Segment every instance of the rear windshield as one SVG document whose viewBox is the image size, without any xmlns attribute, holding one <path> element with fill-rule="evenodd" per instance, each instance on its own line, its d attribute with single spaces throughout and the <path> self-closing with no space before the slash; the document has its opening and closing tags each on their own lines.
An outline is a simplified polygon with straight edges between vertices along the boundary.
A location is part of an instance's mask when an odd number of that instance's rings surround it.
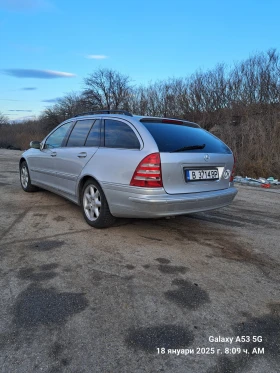
<svg viewBox="0 0 280 373">
<path fill-rule="evenodd" d="M 226 153 L 231 154 L 231 150 L 220 140 L 206 131 L 200 128 L 194 128 L 187 125 L 181 125 L 165 123 L 147 122 L 141 122 L 150 132 L 157 144 L 160 152 L 171 152 L 186 147 L 194 147 L 199 146 L 200 148 L 196 149 L 184 150 L 184 152 L 211 153 Z"/>
</svg>

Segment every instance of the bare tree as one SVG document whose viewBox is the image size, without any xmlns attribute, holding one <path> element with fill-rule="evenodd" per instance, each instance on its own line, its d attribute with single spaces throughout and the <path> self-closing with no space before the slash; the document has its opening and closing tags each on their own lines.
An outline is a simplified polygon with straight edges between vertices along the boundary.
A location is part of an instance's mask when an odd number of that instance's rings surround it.
<svg viewBox="0 0 280 373">
<path fill-rule="evenodd" d="M 86 104 L 91 110 L 100 109 L 126 109 L 132 89 L 130 83 L 131 81 L 129 77 L 111 69 L 100 68 L 86 78 L 85 79 L 85 89 L 83 92 L 83 97 Z"/>
<path fill-rule="evenodd" d="M 9 123 L 9 120 L 8 119 L 5 115 L 0 112 L 0 126 L 3 125 L 5 125 Z"/>
<path fill-rule="evenodd" d="M 65 97 L 61 98 L 56 106 L 61 115 L 66 119 L 74 116 L 83 112 L 87 110 L 86 104 L 83 98 L 80 94 L 73 92 L 71 93 L 66 95 Z"/>
<path fill-rule="evenodd" d="M 51 130 L 59 124 L 65 120 L 83 112 L 88 110 L 85 102 L 82 96 L 77 93 L 73 92 L 68 94 L 64 97 L 59 100 L 56 104 L 51 107 L 46 108 L 40 117 L 40 120 L 44 128 Z"/>
</svg>

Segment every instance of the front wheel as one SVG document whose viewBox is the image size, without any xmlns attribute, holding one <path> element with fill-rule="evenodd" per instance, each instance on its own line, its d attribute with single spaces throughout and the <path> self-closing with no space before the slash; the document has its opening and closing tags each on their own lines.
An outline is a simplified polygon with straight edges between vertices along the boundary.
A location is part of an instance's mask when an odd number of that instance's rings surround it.
<svg viewBox="0 0 280 373">
<path fill-rule="evenodd" d="M 20 180 L 22 188 L 25 192 L 34 192 L 38 190 L 38 189 L 36 186 L 32 185 L 28 168 L 26 161 L 23 161 L 20 165 Z"/>
<path fill-rule="evenodd" d="M 91 226 L 97 228 L 105 228 L 111 226 L 115 221 L 115 219 L 110 212 L 108 204 L 104 193 L 102 189 L 98 183 L 90 178 L 85 184 L 82 191 L 82 208 L 84 217 L 87 223 Z"/>
</svg>

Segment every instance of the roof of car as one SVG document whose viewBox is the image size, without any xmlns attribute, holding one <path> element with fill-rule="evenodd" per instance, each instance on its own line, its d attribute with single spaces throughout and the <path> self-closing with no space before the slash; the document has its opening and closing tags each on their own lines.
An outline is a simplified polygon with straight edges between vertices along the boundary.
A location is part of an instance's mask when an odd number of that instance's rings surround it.
<svg viewBox="0 0 280 373">
<path fill-rule="evenodd" d="M 94 111 L 82 113 L 75 116 L 75 118 L 80 117 L 84 117 L 93 116 L 97 115 L 102 117 L 105 116 L 111 115 L 113 116 L 117 115 L 125 119 L 128 117 L 130 117 L 137 120 L 137 121 L 144 122 L 155 122 L 160 121 L 160 122 L 164 120 L 166 122 L 170 121 L 170 123 L 179 124 L 186 124 L 195 127 L 200 127 L 197 123 L 191 122 L 183 119 L 177 118 L 171 118 L 155 116 L 148 116 L 134 115 L 131 113 L 127 111 L 123 110 L 97 110 L 99 111 Z"/>
<path fill-rule="evenodd" d="M 133 115 L 129 112 L 125 110 L 98 110 L 96 111 L 92 111 L 86 112 L 79 114 L 75 115 L 75 117 L 83 116 L 94 115 L 98 115 L 107 114 L 105 115 L 112 114 L 117 114 L 124 115 L 132 117 Z"/>
</svg>

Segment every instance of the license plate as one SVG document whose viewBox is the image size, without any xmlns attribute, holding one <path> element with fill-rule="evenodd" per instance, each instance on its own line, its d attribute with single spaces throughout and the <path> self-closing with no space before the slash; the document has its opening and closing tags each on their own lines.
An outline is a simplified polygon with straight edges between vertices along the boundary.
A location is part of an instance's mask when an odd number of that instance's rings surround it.
<svg viewBox="0 0 280 373">
<path fill-rule="evenodd" d="M 189 181 L 194 181 L 213 180 L 218 180 L 219 178 L 218 170 L 216 169 L 192 169 L 190 170 L 185 170 L 186 174 L 186 180 Z"/>
</svg>

